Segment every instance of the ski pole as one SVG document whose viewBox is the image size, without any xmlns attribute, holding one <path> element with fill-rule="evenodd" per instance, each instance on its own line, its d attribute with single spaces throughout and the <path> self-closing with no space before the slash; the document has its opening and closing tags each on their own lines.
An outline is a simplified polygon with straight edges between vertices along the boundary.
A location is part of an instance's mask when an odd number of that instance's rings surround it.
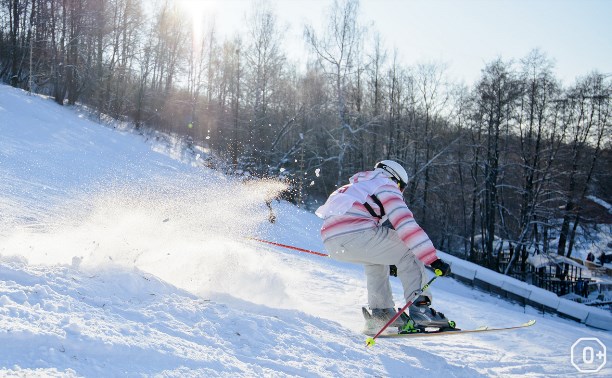
<svg viewBox="0 0 612 378">
<path fill-rule="evenodd" d="M 274 242 L 256 238 L 252 237 L 245 237 L 248 239 L 281 247 L 298 251 L 312 254 L 324 257 L 329 257 L 329 255 L 324 253 L 319 252 L 301 248 L 288 245 Z"/>
<path fill-rule="evenodd" d="M 381 335 L 396 319 L 400 317 L 409 306 L 413 304 L 416 299 L 433 283 L 433 281 L 439 277 L 437 270 L 436 275 L 429 280 L 423 287 L 414 293 L 409 301 L 396 313 L 394 317 L 390 320 L 380 329 L 376 335 L 372 337 L 368 337 L 366 340 L 366 346 L 371 347 L 375 345 L 375 339 Z"/>
</svg>

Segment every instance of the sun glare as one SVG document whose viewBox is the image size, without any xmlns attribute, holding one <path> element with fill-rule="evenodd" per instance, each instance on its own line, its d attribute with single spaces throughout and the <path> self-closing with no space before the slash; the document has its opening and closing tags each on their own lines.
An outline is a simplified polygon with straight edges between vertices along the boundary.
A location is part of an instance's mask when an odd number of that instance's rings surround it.
<svg viewBox="0 0 612 378">
<path fill-rule="evenodd" d="M 193 31 L 194 39 L 198 39 L 203 37 L 205 20 L 210 17 L 210 15 L 214 13 L 216 6 L 216 1 L 212 0 L 177 0 L 179 7 L 189 15 L 190 15 L 193 26 Z"/>
</svg>

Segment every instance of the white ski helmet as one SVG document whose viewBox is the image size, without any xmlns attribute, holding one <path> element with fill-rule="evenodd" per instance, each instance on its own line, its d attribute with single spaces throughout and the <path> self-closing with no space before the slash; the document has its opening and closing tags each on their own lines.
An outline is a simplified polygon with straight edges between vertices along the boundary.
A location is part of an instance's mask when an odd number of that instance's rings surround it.
<svg viewBox="0 0 612 378">
<path fill-rule="evenodd" d="M 389 176 L 391 178 L 398 183 L 400 190 L 403 191 L 407 185 L 408 179 L 408 175 L 404 168 L 398 163 L 392 160 L 383 160 L 375 164 L 375 169 L 381 169 L 386 172 Z"/>
</svg>

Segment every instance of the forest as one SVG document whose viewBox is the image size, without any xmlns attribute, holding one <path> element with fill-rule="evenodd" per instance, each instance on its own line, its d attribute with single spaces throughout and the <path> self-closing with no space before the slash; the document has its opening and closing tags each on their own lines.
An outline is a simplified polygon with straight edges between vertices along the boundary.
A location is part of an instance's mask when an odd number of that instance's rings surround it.
<svg viewBox="0 0 612 378">
<path fill-rule="evenodd" d="M 284 180 L 291 186 L 285 198 L 312 211 L 356 171 L 371 169 L 380 159 L 393 159 L 403 164 L 411 178 L 405 193 L 406 202 L 437 248 L 508 274 L 525 272 L 529 253 L 573 255 L 579 234 L 611 219 L 602 219 L 589 198 L 597 197 L 612 203 L 610 115 L 611 74 L 587 72 L 566 85 L 555 76 L 554 58 L 537 48 L 524 57 L 498 58 L 484 64 L 477 82 L 465 84 L 449 78 L 444 62 L 430 62 L 409 66 L 402 63 L 396 52 L 388 50 L 377 31 L 360 23 L 359 0 L 337 0 L 330 3 L 324 29 L 304 25 L 303 40 L 308 52 L 299 63 L 287 58 L 283 29 L 272 6 L 263 0 L 245 11 L 247 32 L 222 39 L 213 21 L 199 26 L 202 35 L 194 34 L 193 20 L 177 2 L 169 0 L 0 0 L 0 80 L 9 85 L 52 97 L 60 105 L 84 104 L 96 113 L 132 123 L 136 129 L 148 128 L 178 135 L 210 150 L 209 165 L 231 174 Z M 510 249 L 510 262 L 499 269 L 500 245 Z"/>
</svg>

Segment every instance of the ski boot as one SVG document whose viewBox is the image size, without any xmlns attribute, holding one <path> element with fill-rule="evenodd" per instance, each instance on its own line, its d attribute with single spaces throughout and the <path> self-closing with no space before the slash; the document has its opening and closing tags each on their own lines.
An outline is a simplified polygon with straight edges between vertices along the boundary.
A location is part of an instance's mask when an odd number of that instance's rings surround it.
<svg viewBox="0 0 612 378">
<path fill-rule="evenodd" d="M 456 328 L 455 322 L 446 318 L 443 313 L 437 311 L 430 307 L 429 307 L 431 303 L 428 297 L 424 296 L 420 296 L 409 308 L 409 317 L 414 322 L 413 327 L 422 331 L 430 330 L 434 328 L 440 331 L 452 330 Z"/>
<path fill-rule="evenodd" d="M 364 334 L 375 334 L 389 321 L 396 315 L 396 311 L 392 308 L 380 309 L 372 309 L 371 313 L 364 307 L 362 307 L 362 311 L 365 319 L 365 325 Z M 396 327 L 400 330 L 405 324 L 407 316 L 408 317 L 405 313 L 400 316 L 394 322 L 389 325 L 389 327 Z"/>
<path fill-rule="evenodd" d="M 403 326 L 398 328 L 398 333 L 401 334 L 417 333 L 422 332 L 422 330 L 416 326 L 415 322 L 404 312 L 400 316 L 405 324 Z"/>
</svg>

